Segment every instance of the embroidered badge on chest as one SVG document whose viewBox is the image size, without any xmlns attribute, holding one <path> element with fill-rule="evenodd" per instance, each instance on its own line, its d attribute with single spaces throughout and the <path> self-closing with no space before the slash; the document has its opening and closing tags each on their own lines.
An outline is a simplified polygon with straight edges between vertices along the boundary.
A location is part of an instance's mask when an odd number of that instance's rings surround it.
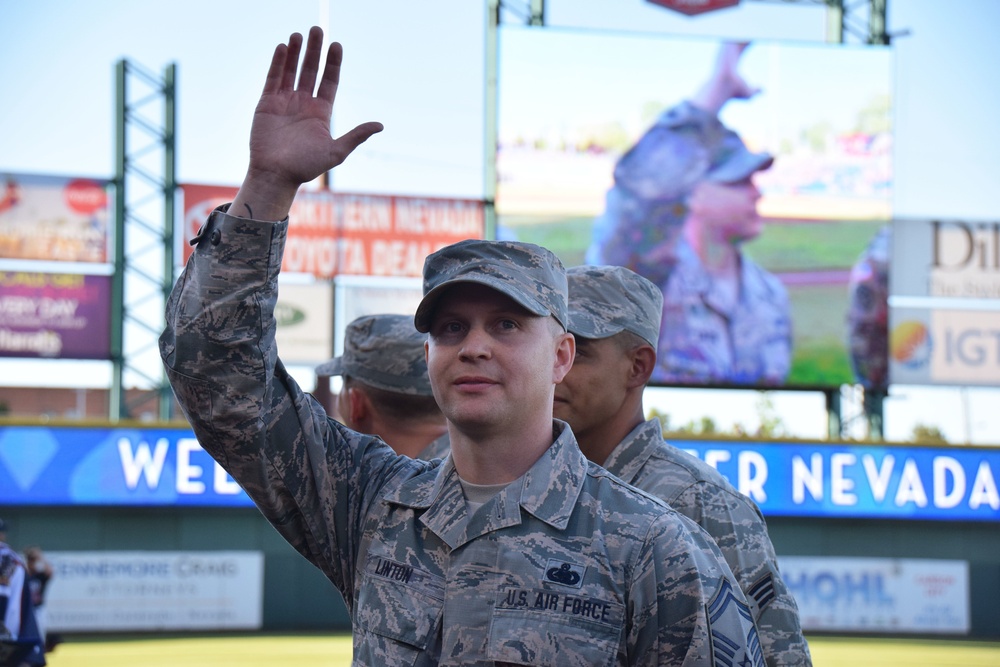
<svg viewBox="0 0 1000 667">
<path fill-rule="evenodd" d="M 549 559 L 546 565 L 543 578 L 545 582 L 557 584 L 573 588 L 580 588 L 582 587 L 586 566 L 579 565 L 556 559 Z"/>
</svg>

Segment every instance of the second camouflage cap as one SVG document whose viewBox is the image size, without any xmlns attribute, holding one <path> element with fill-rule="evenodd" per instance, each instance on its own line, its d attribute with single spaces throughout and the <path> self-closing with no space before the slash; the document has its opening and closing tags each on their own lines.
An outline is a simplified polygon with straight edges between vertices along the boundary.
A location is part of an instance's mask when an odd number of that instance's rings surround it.
<svg viewBox="0 0 1000 667">
<path fill-rule="evenodd" d="M 457 283 L 473 283 L 485 285 L 509 297 L 533 314 L 540 316 L 552 316 L 567 328 L 567 284 L 564 265 L 550 250 L 534 244 L 512 241 L 466 240 L 448 246 L 428 256 L 425 261 L 423 275 L 423 297 L 416 311 L 414 322 L 417 330 L 428 332 L 437 301 L 446 288 Z"/>
<path fill-rule="evenodd" d="M 569 331 L 584 338 L 595 339 L 607 338 L 623 331 L 629 331 L 637 335 L 656 348 L 662 315 L 663 295 L 653 283 L 625 267 L 617 266 L 576 266 L 567 270 L 569 297 Z"/>
<path fill-rule="evenodd" d="M 405 394 L 431 396 L 432 392 L 425 358 L 424 343 L 426 336 L 414 329 L 413 318 L 407 315 L 383 314 L 358 317 L 347 326 L 343 354 L 317 367 L 315 372 L 321 376 L 349 376 L 375 388 Z"/>
</svg>

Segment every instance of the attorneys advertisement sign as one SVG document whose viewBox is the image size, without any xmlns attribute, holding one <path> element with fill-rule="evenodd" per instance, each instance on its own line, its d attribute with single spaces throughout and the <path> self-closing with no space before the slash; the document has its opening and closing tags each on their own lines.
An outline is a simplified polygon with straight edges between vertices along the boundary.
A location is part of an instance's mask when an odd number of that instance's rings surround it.
<svg viewBox="0 0 1000 667">
<path fill-rule="evenodd" d="M 966 634 L 970 631 L 968 562 L 951 560 L 781 556 L 778 561 L 783 578 L 796 601 L 803 631 L 889 633 Z"/>
<path fill-rule="evenodd" d="M 263 553 L 250 551 L 198 551 L 180 552 L 136 551 L 60 552 L 46 553 L 54 569 L 54 579 L 59 584 L 48 589 L 46 604 L 50 631 L 79 632 L 260 629 L 262 623 L 263 591 Z"/>
</svg>

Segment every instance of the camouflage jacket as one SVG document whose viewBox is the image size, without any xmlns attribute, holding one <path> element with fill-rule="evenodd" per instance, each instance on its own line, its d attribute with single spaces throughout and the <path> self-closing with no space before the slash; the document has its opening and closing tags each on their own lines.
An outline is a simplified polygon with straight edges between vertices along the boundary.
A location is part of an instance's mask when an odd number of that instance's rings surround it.
<svg viewBox="0 0 1000 667">
<path fill-rule="evenodd" d="M 437 438 L 430 443 L 420 452 L 416 458 L 428 461 L 437 458 L 444 458 L 450 453 L 450 436 L 446 431 L 443 435 Z"/>
<path fill-rule="evenodd" d="M 695 252 L 685 240 L 677 245 L 678 262 L 666 283 L 662 285 L 664 301 L 657 360 L 651 381 L 672 383 L 783 384 L 791 366 L 792 328 L 787 291 L 777 278 L 760 267 L 744 254 L 741 259 L 740 292 L 738 302 L 729 310 L 716 293 L 712 281 Z"/>
<path fill-rule="evenodd" d="M 273 311 L 287 223 L 263 223 L 215 212 L 196 239 L 197 248 L 169 298 L 160 351 L 173 389 L 202 446 L 236 479 L 283 537 L 327 576 L 341 592 L 352 616 L 355 665 L 460 665 L 520 664 L 543 665 L 710 665 L 720 656 L 739 664 L 763 665 L 759 640 L 742 592 L 730 585 L 732 575 L 717 547 L 692 521 L 585 460 L 566 424 L 554 421 L 554 443 L 527 472 L 470 516 L 451 457 L 426 462 L 398 456 L 379 438 L 358 434 L 326 416 L 320 404 L 298 387 L 277 357 Z"/>
<path fill-rule="evenodd" d="M 651 419 L 635 428 L 615 449 L 605 463 L 606 469 L 632 485 L 659 498 L 700 525 L 719 546 L 750 603 L 760 635 L 765 660 L 769 667 L 811 665 L 809 650 L 801 629 L 797 605 L 782 579 L 764 518 L 754 502 L 736 489 L 713 467 L 664 441 L 659 419 Z"/>
</svg>

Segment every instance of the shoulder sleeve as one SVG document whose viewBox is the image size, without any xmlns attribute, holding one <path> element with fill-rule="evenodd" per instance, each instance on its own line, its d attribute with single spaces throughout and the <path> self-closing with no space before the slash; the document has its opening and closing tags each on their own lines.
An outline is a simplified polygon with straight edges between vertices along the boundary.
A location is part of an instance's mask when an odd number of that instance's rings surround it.
<svg viewBox="0 0 1000 667">
<path fill-rule="evenodd" d="M 744 595 L 737 585 L 717 546 L 698 526 L 678 513 L 668 510 L 653 526 L 636 568 L 636 580 L 632 583 L 627 642 L 631 665 L 707 665 L 724 656 L 729 664 L 764 665 L 756 628 Z"/>
<path fill-rule="evenodd" d="M 724 489 L 706 481 L 688 487 L 677 501 L 675 507 L 702 527 L 719 548 L 745 595 L 757 626 L 766 662 L 769 667 L 811 664 L 807 643 L 802 633 L 797 604 L 779 572 L 776 554 L 770 539 L 766 523 L 757 505 L 734 489 Z"/>
<path fill-rule="evenodd" d="M 298 386 L 277 357 L 274 311 L 287 221 L 272 223 L 237 218 L 216 210 L 196 239 L 197 247 L 167 301 L 165 329 L 159 340 L 160 353 L 173 390 L 202 447 L 242 486 L 268 520 L 290 544 L 327 574 L 343 593 L 349 585 L 365 510 L 397 457 L 381 440 L 352 432 L 328 418 L 320 404 Z"/>
</svg>

